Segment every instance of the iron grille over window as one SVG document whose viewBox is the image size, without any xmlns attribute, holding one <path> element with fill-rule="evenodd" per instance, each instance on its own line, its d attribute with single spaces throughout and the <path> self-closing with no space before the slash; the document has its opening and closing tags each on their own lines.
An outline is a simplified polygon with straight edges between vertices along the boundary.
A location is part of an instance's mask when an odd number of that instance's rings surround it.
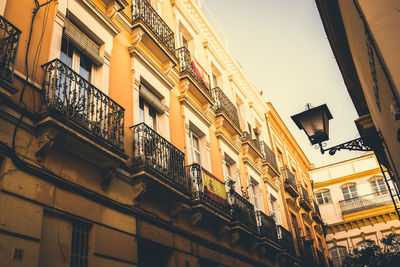
<svg viewBox="0 0 400 267">
<path fill-rule="evenodd" d="M 90 225 L 84 223 L 78 222 L 74 222 L 73 225 L 72 237 L 71 248 L 71 267 L 87 267 L 88 265 L 89 238 Z"/>
<path fill-rule="evenodd" d="M 230 206 L 231 212 L 233 219 L 233 220 L 241 222 L 242 224 L 250 229 L 255 232 L 258 232 L 257 225 L 255 214 L 254 206 L 244 198 L 238 194 L 233 190 L 229 190 L 231 191 L 228 194 L 228 199 Z"/>
<path fill-rule="evenodd" d="M 59 60 L 56 59 L 42 66 L 45 71 L 45 79 L 43 83 L 44 91 L 44 104 L 46 108 L 63 116 L 63 118 L 67 118 L 84 128 L 90 131 L 90 133 L 100 137 L 112 145 L 123 151 L 124 149 L 124 109 L 117 103 L 107 96 L 81 76 Z"/>
<path fill-rule="evenodd" d="M 281 167 L 281 172 L 282 172 L 284 176 L 284 180 L 286 184 L 290 184 L 291 185 L 295 188 L 297 188 L 297 183 L 294 175 L 287 167 L 283 167 L 282 169 Z"/>
<path fill-rule="evenodd" d="M 16 58 L 19 41 L 20 35 L 21 35 L 21 31 L 8 21 L 4 17 L 0 16 L 0 77 L 6 80 L 11 82 L 13 77 L 15 60 Z"/>
</svg>

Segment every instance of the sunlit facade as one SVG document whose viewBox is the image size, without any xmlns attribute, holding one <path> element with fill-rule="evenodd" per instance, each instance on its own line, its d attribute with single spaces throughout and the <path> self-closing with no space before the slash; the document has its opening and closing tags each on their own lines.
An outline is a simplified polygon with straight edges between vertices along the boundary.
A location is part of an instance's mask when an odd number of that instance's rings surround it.
<svg viewBox="0 0 400 267">
<path fill-rule="evenodd" d="M 323 219 L 326 224 L 326 241 L 330 257 L 335 267 L 341 265 L 346 256 L 352 249 L 362 247 L 366 240 L 370 240 L 378 245 L 383 246 L 379 239 L 391 233 L 400 234 L 400 223 L 393 205 L 393 201 L 389 190 L 395 191 L 393 182 L 386 183 L 385 179 L 381 172 L 376 158 L 373 153 L 368 153 L 362 156 L 342 162 L 316 168 L 309 171 L 314 184 L 314 193 Z M 398 204 L 398 198 L 394 199 Z"/>
<path fill-rule="evenodd" d="M 328 262 L 321 218 L 315 203 L 308 172 L 310 163 L 286 127 L 271 103 L 266 103 L 259 89 L 255 88 L 208 20 L 201 7 L 205 3 L 193 0 L 162 1 L 158 0 L 77 0 L 41 1 L 37 7 L 34 0 L 6 0 L 0 8 L 1 21 L 0 28 L 0 88 L 1 92 L 0 207 L 0 241 L 7 245 L 1 246 L 0 261 L 10 265 L 18 262 L 26 266 L 326 266 Z"/>
</svg>

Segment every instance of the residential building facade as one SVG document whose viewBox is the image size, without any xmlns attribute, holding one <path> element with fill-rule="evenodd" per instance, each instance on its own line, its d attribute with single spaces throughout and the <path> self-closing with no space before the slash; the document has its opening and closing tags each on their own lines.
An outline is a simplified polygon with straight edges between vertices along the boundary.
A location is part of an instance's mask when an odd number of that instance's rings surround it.
<svg viewBox="0 0 400 267">
<path fill-rule="evenodd" d="M 387 184 L 381 172 L 378 161 L 373 153 L 366 153 L 365 155 L 345 161 L 312 169 L 310 172 L 311 178 L 314 184 L 314 191 L 322 218 L 326 224 L 326 243 L 328 248 L 329 254 L 334 266 L 341 266 L 344 259 L 353 249 L 362 247 L 366 240 L 370 240 L 383 247 L 383 245 L 380 241 L 383 237 L 391 233 L 400 234 L 400 223 L 393 205 L 393 200 L 389 191 L 394 190 L 395 184 L 391 182 Z M 393 199 L 398 203 L 398 198 Z"/>
<path fill-rule="evenodd" d="M 399 39 L 398 31 L 400 24 L 400 19 L 396 12 L 400 9 L 400 1 L 383 0 L 385 1 L 359 0 L 348 1 L 344 0 L 315 0 L 329 41 L 348 91 L 359 117 L 355 122 L 364 144 L 370 147 L 374 152 L 380 163 L 388 170 L 387 174 L 400 187 L 400 152 L 400 102 L 399 98 L 400 74 L 400 55 L 396 49 Z"/>
<path fill-rule="evenodd" d="M 315 216 L 316 210 L 308 172 L 310 164 L 271 104 L 266 104 L 259 90 L 255 88 L 207 19 L 202 9 L 203 1 L 187 0 L 166 1 L 156 0 L 70 0 L 48 1 L 6 0 L 0 7 L 0 89 L 0 146 L 0 214 L 0 262 L 14 266 L 312 266 L 327 265 L 327 254 L 320 216 Z M 275 153 L 281 154 L 277 163 Z"/>
</svg>

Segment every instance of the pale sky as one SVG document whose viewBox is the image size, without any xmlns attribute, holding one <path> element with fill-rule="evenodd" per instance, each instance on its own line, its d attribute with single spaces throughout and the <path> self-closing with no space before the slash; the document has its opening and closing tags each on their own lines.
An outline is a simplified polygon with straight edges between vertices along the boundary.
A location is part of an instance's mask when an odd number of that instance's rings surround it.
<svg viewBox="0 0 400 267">
<path fill-rule="evenodd" d="M 354 121 L 358 117 L 343 81 L 341 74 L 334 57 L 327 38 L 314 0 L 203 0 L 225 34 L 232 54 L 237 58 L 250 79 L 258 89 L 262 89 L 266 100 L 272 102 L 276 109 L 310 161 L 318 167 L 361 155 L 359 152 L 350 152 L 338 151 L 333 157 L 326 153 L 322 156 L 319 151 L 311 146 L 304 132 L 299 130 L 292 120 L 290 116 L 305 110 L 306 102 L 316 106 L 326 103 L 334 117 L 330 122 L 330 139 L 327 144 L 327 148 L 359 137 Z"/>
</svg>

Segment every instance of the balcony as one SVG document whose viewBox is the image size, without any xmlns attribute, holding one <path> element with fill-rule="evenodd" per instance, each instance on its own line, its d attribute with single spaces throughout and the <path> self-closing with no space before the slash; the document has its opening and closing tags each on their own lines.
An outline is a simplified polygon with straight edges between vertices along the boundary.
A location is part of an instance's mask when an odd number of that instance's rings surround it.
<svg viewBox="0 0 400 267">
<path fill-rule="evenodd" d="M 313 202 L 314 205 L 314 209 L 311 214 L 312 218 L 318 223 L 322 224 L 323 222 L 322 216 L 321 216 L 319 207 L 315 200 Z"/>
<path fill-rule="evenodd" d="M 282 248 L 287 250 L 294 255 L 296 255 L 293 239 L 292 234 L 282 226 L 280 225 L 278 225 L 276 229 L 277 229 L 278 242 Z"/>
<path fill-rule="evenodd" d="M 285 190 L 291 195 L 295 198 L 299 196 L 299 194 L 297 190 L 297 184 L 296 179 L 292 172 L 286 167 L 282 167 L 284 168 L 281 168 L 281 172 L 283 175 L 285 187 Z"/>
<path fill-rule="evenodd" d="M 326 260 L 324 255 L 322 251 L 318 249 L 316 249 L 318 259 L 319 267 L 323 267 L 327 266 Z"/>
<path fill-rule="evenodd" d="M 299 198 L 300 206 L 306 211 L 310 211 L 312 208 L 310 201 L 308 191 L 303 187 L 305 186 L 301 185 L 302 184 L 298 185 L 298 190 L 301 194 L 300 195 L 300 200 Z"/>
<path fill-rule="evenodd" d="M 275 221 L 274 220 L 271 216 L 267 216 L 266 214 L 261 211 L 256 211 L 256 215 L 258 228 L 259 234 L 261 238 L 266 238 L 275 242 L 276 243 L 278 243 L 278 239 Z"/>
<path fill-rule="evenodd" d="M 228 202 L 230 207 L 230 211 L 232 216 L 232 220 L 236 225 L 242 228 L 246 232 L 251 235 L 258 232 L 258 229 L 255 214 L 254 206 L 244 198 L 237 193 L 233 190 L 228 191 Z"/>
<path fill-rule="evenodd" d="M 255 160 L 264 158 L 263 157 L 263 153 L 262 155 L 260 143 L 257 139 L 252 139 L 251 135 L 246 131 L 244 131 L 242 135 L 242 141 L 243 149 Z"/>
<path fill-rule="evenodd" d="M 267 167 L 267 173 L 273 177 L 277 177 L 279 174 L 279 170 L 274 152 L 272 151 L 264 141 L 261 141 L 260 144 L 261 151 L 263 155 L 263 165 Z"/>
<path fill-rule="evenodd" d="M 339 201 L 339 204 L 343 215 L 347 214 L 361 211 L 374 208 L 393 204 L 389 192 L 385 192 L 383 193 L 375 193 L 357 197 L 346 200 L 343 200 Z"/>
<path fill-rule="evenodd" d="M 187 91 L 194 97 L 195 101 L 198 101 L 202 107 L 209 104 L 214 106 L 214 101 L 207 83 L 209 84 L 209 76 L 202 78 L 198 70 L 196 70 L 192 61 L 191 56 L 189 51 L 186 47 L 182 47 L 177 49 L 179 64 L 181 86 L 181 95 L 186 95 Z"/>
<path fill-rule="evenodd" d="M 145 0 L 132 0 L 132 20 L 133 24 L 132 31 L 132 40 L 139 40 L 155 55 L 165 64 L 169 61 L 175 65 L 177 65 L 177 59 L 175 55 L 175 40 L 174 33 L 151 5 L 150 3 Z M 142 30 L 144 34 L 140 33 Z"/>
<path fill-rule="evenodd" d="M 42 110 L 39 114 L 39 121 L 37 124 L 37 132 L 44 134 L 43 136 L 53 135 L 57 143 L 72 152 L 84 157 L 97 165 L 102 166 L 113 165 L 114 160 L 119 162 L 128 158 L 124 153 L 124 109 L 118 104 L 66 65 L 56 58 L 55 60 L 47 63 L 42 66 L 45 72 L 45 78 L 43 82 L 43 103 Z M 37 156 L 41 154 L 40 148 Z"/>
<path fill-rule="evenodd" d="M 223 125 L 226 130 L 232 135 L 242 134 L 241 133 L 239 119 L 238 112 L 236 107 L 219 87 L 217 87 L 211 90 L 212 95 L 215 101 L 214 107 L 216 112 L 216 117 L 221 116 L 223 119 Z"/>
<path fill-rule="evenodd" d="M 211 224 L 214 226 L 224 221 L 227 223 L 230 221 L 230 212 L 227 204 L 225 184 L 217 179 L 217 178 L 203 168 L 199 164 L 195 163 L 186 167 L 188 176 L 192 182 L 192 198 L 193 202 L 192 209 L 194 213 L 199 212 L 202 220 Z"/>
<path fill-rule="evenodd" d="M 8 82 L 12 82 L 14 71 L 14 67 L 17 53 L 21 31 L 8 21 L 4 17 L 0 16 L 0 76 L 0 80 L 1 84 L 3 84 L 1 80 Z M 16 91 L 13 89 L 9 88 L 11 93 Z"/>
<path fill-rule="evenodd" d="M 152 195 L 161 196 L 164 192 L 169 196 L 170 191 L 189 199 L 190 184 L 186 175 L 185 164 L 185 154 L 178 149 L 143 122 L 132 127 L 133 131 L 133 144 L 132 167 L 134 174 L 133 176 L 135 180 L 142 182 L 148 188 L 158 189 Z"/>
</svg>

